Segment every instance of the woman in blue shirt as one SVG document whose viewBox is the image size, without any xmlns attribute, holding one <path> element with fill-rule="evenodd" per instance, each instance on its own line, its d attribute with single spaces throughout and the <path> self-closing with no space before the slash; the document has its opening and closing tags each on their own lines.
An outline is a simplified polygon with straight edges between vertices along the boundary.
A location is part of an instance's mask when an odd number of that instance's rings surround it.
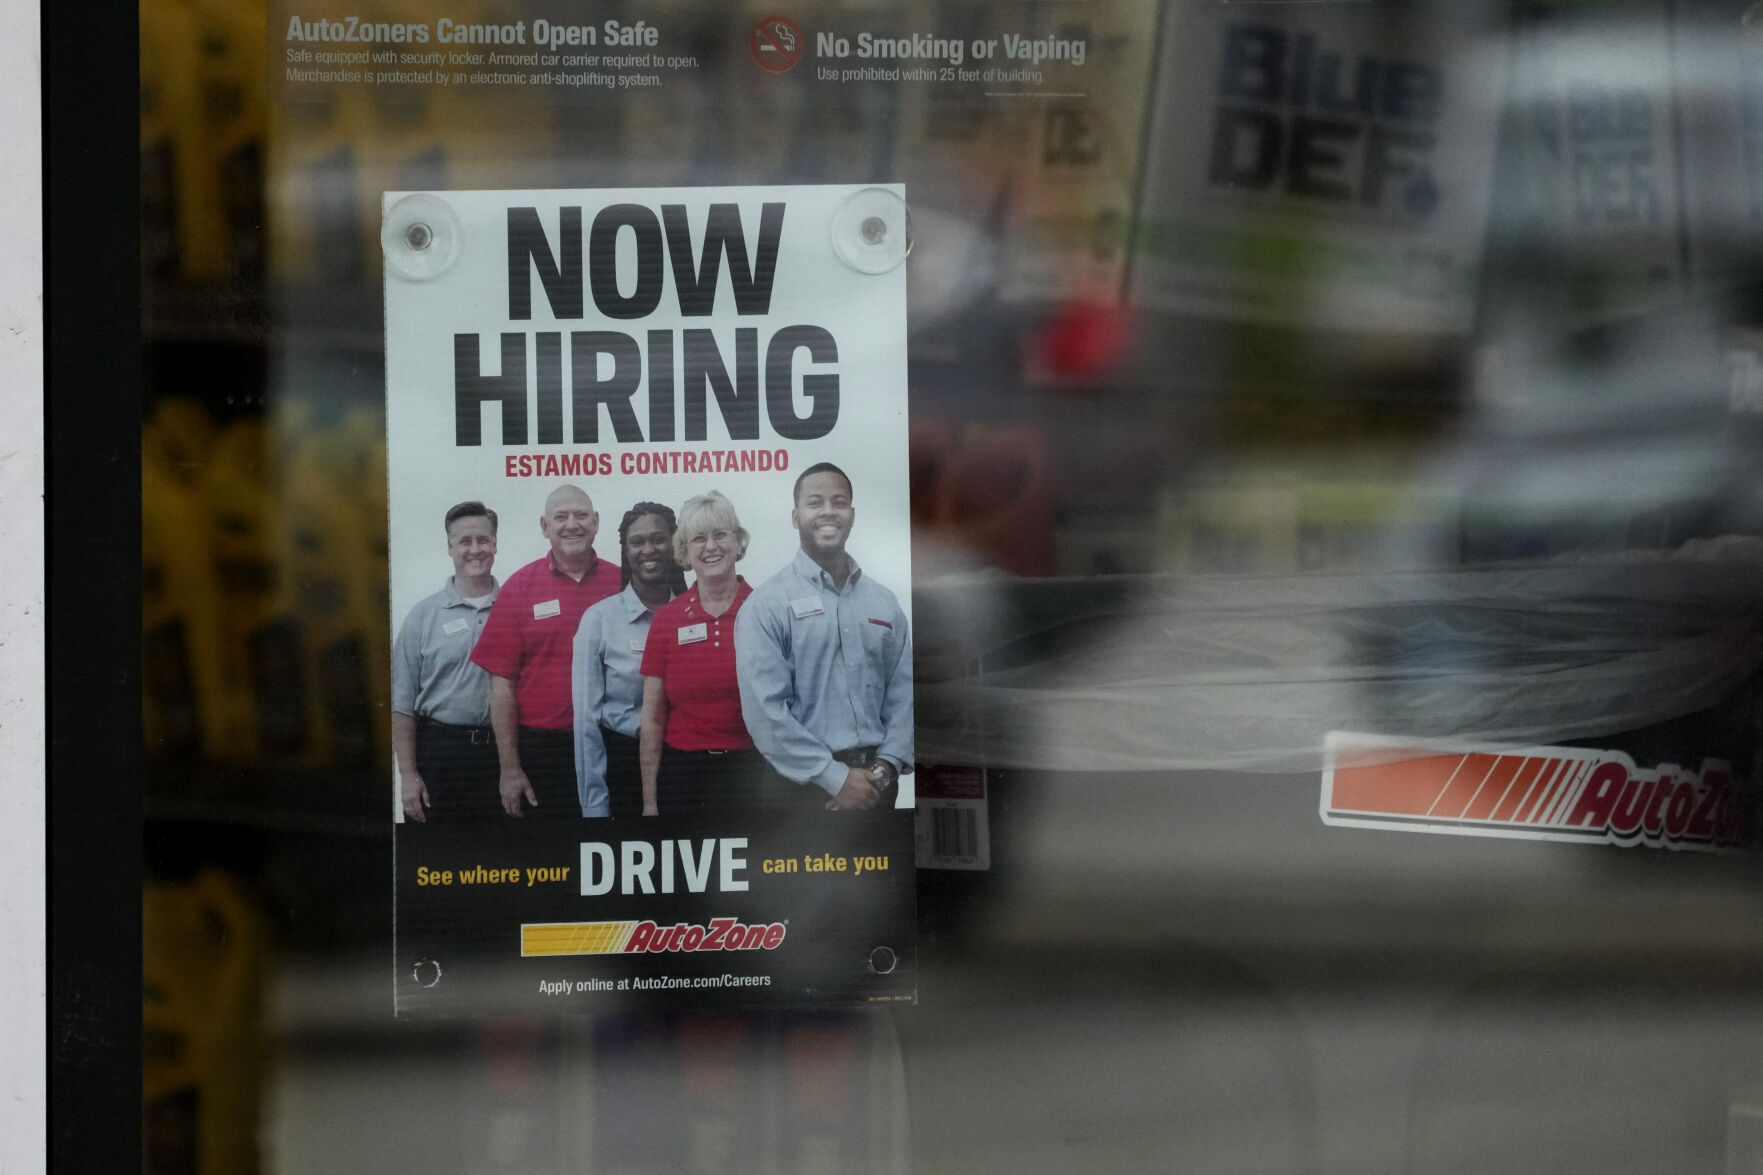
<svg viewBox="0 0 1763 1175">
<path fill-rule="evenodd" d="M 642 811 L 638 742 L 643 691 L 639 668 L 654 611 L 685 590 L 684 577 L 673 555 L 675 516 L 667 506 L 641 501 L 625 513 L 619 528 L 623 591 L 588 608 L 574 638 L 572 678 L 577 784 L 583 816 L 638 817 Z"/>
</svg>

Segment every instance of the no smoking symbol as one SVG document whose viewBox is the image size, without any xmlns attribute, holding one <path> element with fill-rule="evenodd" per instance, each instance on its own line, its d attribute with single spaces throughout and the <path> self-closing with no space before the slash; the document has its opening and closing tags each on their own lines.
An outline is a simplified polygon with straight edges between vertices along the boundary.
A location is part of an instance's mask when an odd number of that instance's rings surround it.
<svg viewBox="0 0 1763 1175">
<path fill-rule="evenodd" d="M 760 68 L 771 73 L 783 73 L 794 67 L 800 59 L 804 48 L 801 31 L 793 21 L 785 17 L 771 16 L 762 20 L 755 26 L 750 43 L 751 54 Z"/>
</svg>

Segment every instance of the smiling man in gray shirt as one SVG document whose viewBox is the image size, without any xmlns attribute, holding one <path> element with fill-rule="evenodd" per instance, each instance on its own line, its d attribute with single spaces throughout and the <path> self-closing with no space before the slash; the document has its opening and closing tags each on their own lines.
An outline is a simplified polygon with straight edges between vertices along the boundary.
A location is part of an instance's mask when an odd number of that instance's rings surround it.
<svg viewBox="0 0 1763 1175">
<path fill-rule="evenodd" d="M 447 548 L 455 570 L 439 591 L 417 603 L 406 618 L 394 643 L 392 678 L 393 743 L 401 780 L 401 804 L 407 820 L 491 818 L 499 812 L 498 759 L 490 725 L 488 673 L 468 659 L 484 628 L 499 587 L 491 572 L 496 552 L 497 515 L 478 501 L 453 506 L 444 517 Z"/>
<path fill-rule="evenodd" d="M 849 810 L 893 806 L 899 773 L 909 768 L 913 757 L 912 660 L 907 620 L 893 593 L 865 573 L 845 550 L 854 521 L 852 482 L 839 467 L 824 462 L 807 468 L 796 481 L 791 519 L 802 544 L 790 563 L 756 589 L 739 614 L 735 630 L 736 658 L 744 721 L 757 747 L 784 780 L 784 802 Z"/>
</svg>

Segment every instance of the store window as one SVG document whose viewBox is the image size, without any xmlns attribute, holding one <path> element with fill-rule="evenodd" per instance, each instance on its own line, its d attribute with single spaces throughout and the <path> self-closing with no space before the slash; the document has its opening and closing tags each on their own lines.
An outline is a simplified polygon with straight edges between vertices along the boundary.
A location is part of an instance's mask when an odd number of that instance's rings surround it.
<svg viewBox="0 0 1763 1175">
<path fill-rule="evenodd" d="M 1040 3 L 463 5 L 143 0 L 140 10 L 142 613 L 144 1169 L 153 1173 L 1024 1170 L 1753 1172 L 1763 1160 L 1763 894 L 1754 865 L 1763 709 L 1762 19 L 1744 3 Z"/>
</svg>

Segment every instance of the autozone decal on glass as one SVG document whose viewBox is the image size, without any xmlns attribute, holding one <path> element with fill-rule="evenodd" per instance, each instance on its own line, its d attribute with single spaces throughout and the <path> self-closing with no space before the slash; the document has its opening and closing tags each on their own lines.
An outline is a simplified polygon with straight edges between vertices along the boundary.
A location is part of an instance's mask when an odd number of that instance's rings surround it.
<svg viewBox="0 0 1763 1175">
<path fill-rule="evenodd" d="M 1326 739 L 1320 811 L 1324 824 L 1450 834 L 1661 847 L 1709 851 L 1737 843 L 1742 827 L 1742 807 L 1728 762 L 1705 758 L 1695 770 L 1667 762 L 1642 769 L 1621 751 L 1563 747 L 1495 748 L 1333 731 Z"/>
</svg>

